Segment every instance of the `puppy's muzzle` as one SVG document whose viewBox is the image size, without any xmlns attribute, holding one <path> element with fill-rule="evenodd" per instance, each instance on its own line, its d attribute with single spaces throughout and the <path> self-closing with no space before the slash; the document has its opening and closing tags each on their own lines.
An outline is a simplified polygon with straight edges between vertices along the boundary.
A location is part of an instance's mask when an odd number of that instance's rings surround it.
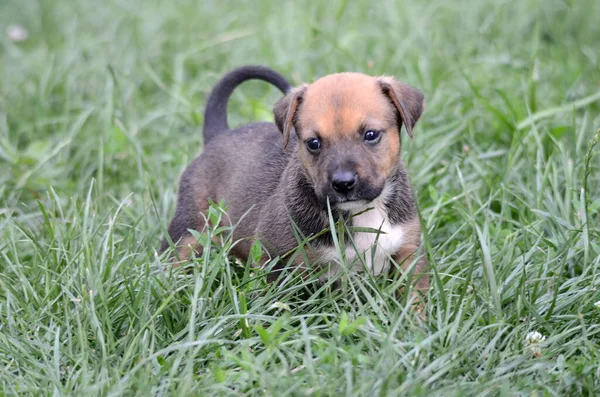
<svg viewBox="0 0 600 397">
<path fill-rule="evenodd" d="M 357 186 L 358 177 L 357 173 L 352 171 L 337 171 L 332 175 L 331 180 L 331 185 L 334 191 L 340 194 L 345 195 L 349 194 Z"/>
<path fill-rule="evenodd" d="M 355 202 L 353 203 L 369 202 L 378 197 L 382 190 L 383 186 L 374 186 L 367 180 L 360 177 L 355 167 L 340 167 L 329 175 L 328 182 L 323 193 L 323 197 L 327 197 L 331 203 L 337 204 Z"/>
</svg>

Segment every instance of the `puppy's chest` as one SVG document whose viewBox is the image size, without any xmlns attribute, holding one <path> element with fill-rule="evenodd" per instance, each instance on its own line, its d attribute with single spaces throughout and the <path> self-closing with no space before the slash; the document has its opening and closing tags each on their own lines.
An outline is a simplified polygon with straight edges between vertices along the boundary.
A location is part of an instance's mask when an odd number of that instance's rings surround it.
<svg viewBox="0 0 600 397">
<path fill-rule="evenodd" d="M 385 271 L 389 261 L 389 257 L 394 255 L 402 246 L 405 241 L 405 232 L 402 225 L 392 225 L 383 206 L 378 206 L 368 211 L 352 217 L 352 226 L 355 228 L 366 228 L 380 231 L 380 233 L 372 232 L 352 232 L 352 241 L 346 241 L 345 255 L 346 259 L 345 263 L 350 266 L 355 270 L 362 270 L 362 265 L 361 260 L 356 256 L 360 255 L 364 257 L 366 267 L 372 270 L 374 274 L 379 274 Z M 322 264 L 331 263 L 342 263 L 340 256 L 334 247 L 327 247 L 320 250 L 318 259 Z"/>
</svg>

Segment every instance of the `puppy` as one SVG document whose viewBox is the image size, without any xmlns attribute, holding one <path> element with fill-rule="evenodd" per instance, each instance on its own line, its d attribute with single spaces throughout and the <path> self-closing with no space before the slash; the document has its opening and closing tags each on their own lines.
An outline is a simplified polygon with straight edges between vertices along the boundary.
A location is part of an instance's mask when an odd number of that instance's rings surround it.
<svg viewBox="0 0 600 397">
<path fill-rule="evenodd" d="M 425 257 L 418 257 L 420 242 L 420 225 L 409 179 L 401 160 L 401 126 L 412 139 L 412 131 L 422 112 L 424 97 L 419 90 L 388 77 L 373 77 L 357 73 L 343 73 L 328 75 L 310 84 L 294 88 L 277 72 L 258 66 L 247 66 L 232 71 L 216 84 L 207 102 L 204 127 L 205 150 L 185 171 L 181 178 L 176 213 L 168 229 L 170 240 L 178 247 L 178 255 L 181 260 L 202 249 L 188 230 L 202 231 L 209 202 L 224 200 L 231 223 L 235 225 L 233 254 L 246 262 L 254 238 L 259 239 L 271 257 L 284 256 L 298 246 L 294 228 L 305 237 L 315 236 L 329 227 L 328 201 L 334 217 L 361 229 L 352 233 L 345 254 L 347 263 L 359 268 L 367 267 L 376 275 L 391 269 L 390 258 L 405 269 L 412 268 L 416 289 L 427 290 L 429 286 Z M 227 101 L 236 86 L 251 78 L 270 82 L 286 94 L 274 107 L 274 123 L 255 123 L 231 130 L 227 123 Z M 331 233 L 326 232 L 312 239 L 308 252 L 310 264 L 329 267 L 329 275 L 337 270 L 340 262 L 339 253 L 334 247 Z M 303 267 L 303 259 L 299 254 L 293 263 Z M 160 249 L 164 251 L 170 245 L 165 238 Z M 274 281 L 278 272 L 276 268 L 268 278 Z M 376 229 L 378 233 L 370 232 L 363 228 Z"/>
</svg>

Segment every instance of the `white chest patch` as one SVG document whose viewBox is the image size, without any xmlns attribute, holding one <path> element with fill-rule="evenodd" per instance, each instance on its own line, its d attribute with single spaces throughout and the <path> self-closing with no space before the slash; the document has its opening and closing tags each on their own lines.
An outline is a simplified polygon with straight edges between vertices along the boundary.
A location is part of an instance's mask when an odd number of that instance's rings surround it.
<svg viewBox="0 0 600 397">
<path fill-rule="evenodd" d="M 364 264 L 366 268 L 375 274 L 380 274 L 387 270 L 389 263 L 389 257 L 394 255 L 401 247 L 405 240 L 405 232 L 402 225 L 391 225 L 382 199 L 377 199 L 370 203 L 359 205 L 347 205 L 340 207 L 354 214 L 361 213 L 352 217 L 352 227 L 368 228 L 380 231 L 380 233 L 370 232 L 352 232 L 352 241 L 346 241 L 345 255 L 346 259 L 345 263 L 349 266 L 351 270 L 358 271 L 363 270 L 363 263 L 358 256 L 364 257 Z M 339 265 L 344 262 L 339 253 L 334 246 L 320 249 L 318 258 L 320 263 L 331 265 L 329 274 L 336 273 L 339 269 Z M 363 213 L 367 208 L 372 208 Z"/>
</svg>

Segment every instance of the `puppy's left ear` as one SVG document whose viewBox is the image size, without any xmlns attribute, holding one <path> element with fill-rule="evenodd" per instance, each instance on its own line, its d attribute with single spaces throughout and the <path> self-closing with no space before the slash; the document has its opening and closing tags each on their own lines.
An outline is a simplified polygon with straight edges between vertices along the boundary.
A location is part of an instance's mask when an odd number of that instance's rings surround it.
<svg viewBox="0 0 600 397">
<path fill-rule="evenodd" d="M 401 120 L 398 120 L 399 132 L 403 123 L 410 138 L 413 138 L 412 129 L 420 117 L 424 108 L 424 95 L 417 89 L 408 85 L 401 83 L 390 77 L 380 77 L 377 80 L 384 94 L 389 97 L 391 101 L 398 111 Z"/>
<path fill-rule="evenodd" d="M 304 85 L 293 89 L 284 97 L 276 103 L 273 110 L 275 123 L 283 135 L 283 149 L 285 150 L 289 141 L 289 137 L 291 129 L 294 123 L 298 108 L 303 99 L 303 95 L 306 89 L 306 85 Z"/>
</svg>

